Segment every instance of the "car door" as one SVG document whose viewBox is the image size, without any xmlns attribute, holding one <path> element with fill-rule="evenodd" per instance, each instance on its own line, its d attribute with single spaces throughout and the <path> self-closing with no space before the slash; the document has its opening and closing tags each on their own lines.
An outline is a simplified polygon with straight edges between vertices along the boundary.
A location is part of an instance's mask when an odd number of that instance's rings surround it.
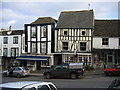
<svg viewBox="0 0 120 90">
<path fill-rule="evenodd" d="M 56 77 L 61 77 L 62 75 L 62 67 L 63 66 L 59 65 L 55 67 L 52 72 L 52 75 Z"/>
<path fill-rule="evenodd" d="M 116 68 L 115 73 L 116 75 L 120 75 L 120 64 L 119 66 L 116 66 L 115 70 Z"/>
</svg>

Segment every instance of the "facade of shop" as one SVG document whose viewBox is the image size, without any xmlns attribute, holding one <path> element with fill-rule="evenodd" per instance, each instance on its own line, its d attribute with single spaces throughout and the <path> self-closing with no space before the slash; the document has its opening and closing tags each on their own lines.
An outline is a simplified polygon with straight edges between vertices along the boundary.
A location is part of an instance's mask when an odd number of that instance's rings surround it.
<svg viewBox="0 0 120 90">
<path fill-rule="evenodd" d="M 61 12 L 60 16 L 59 17 L 57 25 L 55 31 L 55 49 L 54 58 L 56 62 L 56 64 L 67 63 L 74 62 L 74 63 L 78 62 L 82 62 L 87 64 L 91 64 L 92 66 L 92 36 L 94 24 L 94 14 L 93 10 L 84 10 L 82 11 L 67 11 Z"/>
<path fill-rule="evenodd" d="M 106 68 L 113 67 L 115 65 L 120 64 L 120 33 L 119 33 L 120 31 L 118 26 L 119 26 L 120 21 L 118 20 L 95 20 L 95 25 L 93 39 L 93 50 L 94 60 L 94 64 L 95 64 L 102 67 Z"/>
<path fill-rule="evenodd" d="M 25 49 L 26 53 L 24 53 L 18 58 L 16 59 L 18 60 L 22 60 L 20 61 L 24 63 L 21 65 L 26 64 L 23 66 L 27 66 L 32 67 L 32 70 L 40 70 L 40 69 L 45 67 L 49 67 L 54 64 L 54 62 L 53 57 L 54 57 L 52 53 L 54 52 L 54 29 L 57 22 L 56 20 L 50 17 L 41 17 L 39 18 L 30 24 L 25 24 Z"/>
</svg>

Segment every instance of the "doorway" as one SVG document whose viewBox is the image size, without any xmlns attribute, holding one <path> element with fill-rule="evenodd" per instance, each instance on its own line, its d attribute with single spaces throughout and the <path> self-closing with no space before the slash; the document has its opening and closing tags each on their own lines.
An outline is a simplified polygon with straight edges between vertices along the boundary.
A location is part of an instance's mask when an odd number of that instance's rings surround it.
<svg viewBox="0 0 120 90">
<path fill-rule="evenodd" d="M 107 55 L 107 68 L 112 68 L 114 65 L 114 56 L 112 55 Z"/>
</svg>

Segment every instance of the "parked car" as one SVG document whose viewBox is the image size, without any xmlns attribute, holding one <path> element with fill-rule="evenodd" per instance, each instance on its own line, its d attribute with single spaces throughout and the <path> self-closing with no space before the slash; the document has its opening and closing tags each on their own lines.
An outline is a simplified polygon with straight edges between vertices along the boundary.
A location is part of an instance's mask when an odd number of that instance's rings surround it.
<svg viewBox="0 0 120 90">
<path fill-rule="evenodd" d="M 120 65 L 116 65 L 116 66 L 112 68 L 108 68 L 104 70 L 104 74 L 108 76 L 116 75 L 120 75 Z"/>
<path fill-rule="evenodd" d="M 0 85 L 0 90 L 57 90 L 56 86 L 51 82 L 47 82 L 35 81 L 21 81 L 17 82 L 12 82 L 1 84 Z"/>
<path fill-rule="evenodd" d="M 3 71 L 3 75 L 4 77 L 9 76 L 15 76 L 19 78 L 23 76 L 29 76 L 30 74 L 30 70 L 28 68 L 22 67 L 12 67 L 7 70 Z"/>
<path fill-rule="evenodd" d="M 73 79 L 75 79 L 79 77 L 79 76 L 83 76 L 84 72 L 83 65 L 83 63 L 71 63 L 69 64 L 62 64 L 55 67 L 56 68 L 49 69 L 45 71 L 44 70 L 44 74 L 43 72 L 45 78 L 48 79 L 56 77 L 69 77 Z"/>
</svg>

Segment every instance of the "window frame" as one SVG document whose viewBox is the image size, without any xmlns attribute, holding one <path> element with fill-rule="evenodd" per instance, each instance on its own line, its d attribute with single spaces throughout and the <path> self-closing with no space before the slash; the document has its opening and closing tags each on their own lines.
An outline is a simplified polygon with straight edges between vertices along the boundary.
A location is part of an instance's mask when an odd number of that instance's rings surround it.
<svg viewBox="0 0 120 90">
<path fill-rule="evenodd" d="M 46 37 L 47 35 L 47 26 L 43 25 L 45 26 L 41 26 L 41 37 Z"/>
<path fill-rule="evenodd" d="M 18 36 L 14 36 L 13 39 L 13 44 L 18 44 L 18 38 L 19 40 Z"/>
<path fill-rule="evenodd" d="M 8 48 L 4 48 L 3 49 L 3 56 L 7 56 L 8 54 Z M 4 52 L 5 50 L 6 49 L 6 52 Z M 5 53 L 7 54 L 4 54 Z"/>
<path fill-rule="evenodd" d="M 86 51 L 87 47 L 86 49 L 86 42 L 80 42 L 80 51 Z M 85 46 L 81 45 L 84 44 L 85 44 Z"/>
<path fill-rule="evenodd" d="M 102 45 L 109 45 L 109 38 L 102 38 Z"/>
<path fill-rule="evenodd" d="M 11 57 L 18 57 L 19 55 L 19 48 L 11 48 Z"/>
<path fill-rule="evenodd" d="M 67 42 L 62 42 L 62 50 L 64 51 L 68 51 L 69 47 L 68 49 L 69 43 Z M 66 44 L 67 44 L 67 45 L 66 46 Z"/>
<path fill-rule="evenodd" d="M 31 26 L 31 37 L 36 37 L 37 33 L 36 31 L 36 27 L 35 26 Z"/>
<path fill-rule="evenodd" d="M 3 37 L 3 44 L 8 44 L 8 37 Z"/>
</svg>

